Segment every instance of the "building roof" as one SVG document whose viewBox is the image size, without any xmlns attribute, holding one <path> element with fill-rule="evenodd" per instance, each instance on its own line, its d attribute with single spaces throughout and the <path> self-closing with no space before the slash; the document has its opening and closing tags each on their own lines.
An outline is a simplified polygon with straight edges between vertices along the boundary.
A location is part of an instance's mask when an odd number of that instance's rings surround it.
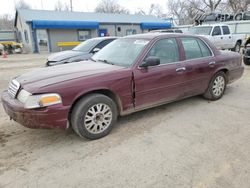
<svg viewBox="0 0 250 188">
<path fill-rule="evenodd" d="M 104 23 L 124 23 L 137 24 L 141 24 L 142 22 L 157 23 L 165 23 L 167 22 L 154 16 L 149 15 L 145 15 L 133 14 L 135 15 L 127 14 L 118 14 L 104 13 L 82 12 L 59 11 L 42 10 L 26 9 L 18 9 L 16 13 L 16 20 L 18 15 L 23 19 L 26 21 L 40 20 L 43 21 L 45 20 L 50 21 L 86 21 Z"/>
</svg>

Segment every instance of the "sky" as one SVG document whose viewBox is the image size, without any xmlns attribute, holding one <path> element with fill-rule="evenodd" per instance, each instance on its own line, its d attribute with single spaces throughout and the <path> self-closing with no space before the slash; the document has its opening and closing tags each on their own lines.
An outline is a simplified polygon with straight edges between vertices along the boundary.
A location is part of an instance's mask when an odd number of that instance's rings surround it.
<svg viewBox="0 0 250 188">
<path fill-rule="evenodd" d="M 120 5 L 127 9 L 132 13 L 136 12 L 140 9 L 147 11 L 149 10 L 151 4 L 153 3 L 158 4 L 162 7 L 163 11 L 166 11 L 166 6 L 167 0 L 117 0 Z M 89 12 L 93 12 L 95 8 L 97 5 L 101 0 L 72 0 L 73 2 L 73 11 Z M 23 0 L 27 3 L 34 9 L 40 9 L 53 10 L 55 6 L 55 5 L 58 0 Z M 5 14 L 10 14 L 14 16 L 14 10 L 15 4 L 20 0 L 0 0 L 0 15 Z M 59 0 L 63 3 L 65 3 L 69 4 L 70 0 Z"/>
</svg>

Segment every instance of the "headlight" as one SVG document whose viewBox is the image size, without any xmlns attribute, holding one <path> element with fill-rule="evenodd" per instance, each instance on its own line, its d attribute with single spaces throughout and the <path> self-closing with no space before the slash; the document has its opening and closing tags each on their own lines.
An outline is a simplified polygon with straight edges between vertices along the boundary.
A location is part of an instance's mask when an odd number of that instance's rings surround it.
<svg viewBox="0 0 250 188">
<path fill-rule="evenodd" d="M 23 103 L 25 108 L 28 109 L 38 108 L 45 107 L 53 105 L 62 103 L 61 96 L 55 93 L 45 94 L 37 95 L 33 95 L 30 93 L 24 90 L 21 90 L 17 97 L 18 100 Z"/>
</svg>

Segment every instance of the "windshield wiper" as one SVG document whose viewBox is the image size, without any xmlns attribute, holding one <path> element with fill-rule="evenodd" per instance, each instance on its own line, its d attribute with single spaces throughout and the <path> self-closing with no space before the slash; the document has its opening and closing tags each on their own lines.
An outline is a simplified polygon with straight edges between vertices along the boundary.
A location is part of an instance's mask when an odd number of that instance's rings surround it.
<svg viewBox="0 0 250 188">
<path fill-rule="evenodd" d="M 108 60 L 103 59 L 99 59 L 96 61 L 105 62 L 103 63 L 114 65 L 114 63 L 108 61 Z"/>
</svg>

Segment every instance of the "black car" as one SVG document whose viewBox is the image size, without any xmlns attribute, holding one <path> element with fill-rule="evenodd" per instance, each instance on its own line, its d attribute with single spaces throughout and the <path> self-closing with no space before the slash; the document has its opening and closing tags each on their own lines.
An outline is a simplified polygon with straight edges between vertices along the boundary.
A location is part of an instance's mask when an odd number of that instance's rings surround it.
<svg viewBox="0 0 250 188">
<path fill-rule="evenodd" d="M 52 66 L 62 64 L 76 62 L 89 59 L 93 54 L 97 52 L 105 46 L 114 40 L 118 38 L 116 37 L 97 37 L 99 38 L 95 38 L 89 39 L 83 42 L 71 50 L 64 51 L 55 53 L 51 55 L 48 57 L 46 65 L 48 66 Z"/>
</svg>

